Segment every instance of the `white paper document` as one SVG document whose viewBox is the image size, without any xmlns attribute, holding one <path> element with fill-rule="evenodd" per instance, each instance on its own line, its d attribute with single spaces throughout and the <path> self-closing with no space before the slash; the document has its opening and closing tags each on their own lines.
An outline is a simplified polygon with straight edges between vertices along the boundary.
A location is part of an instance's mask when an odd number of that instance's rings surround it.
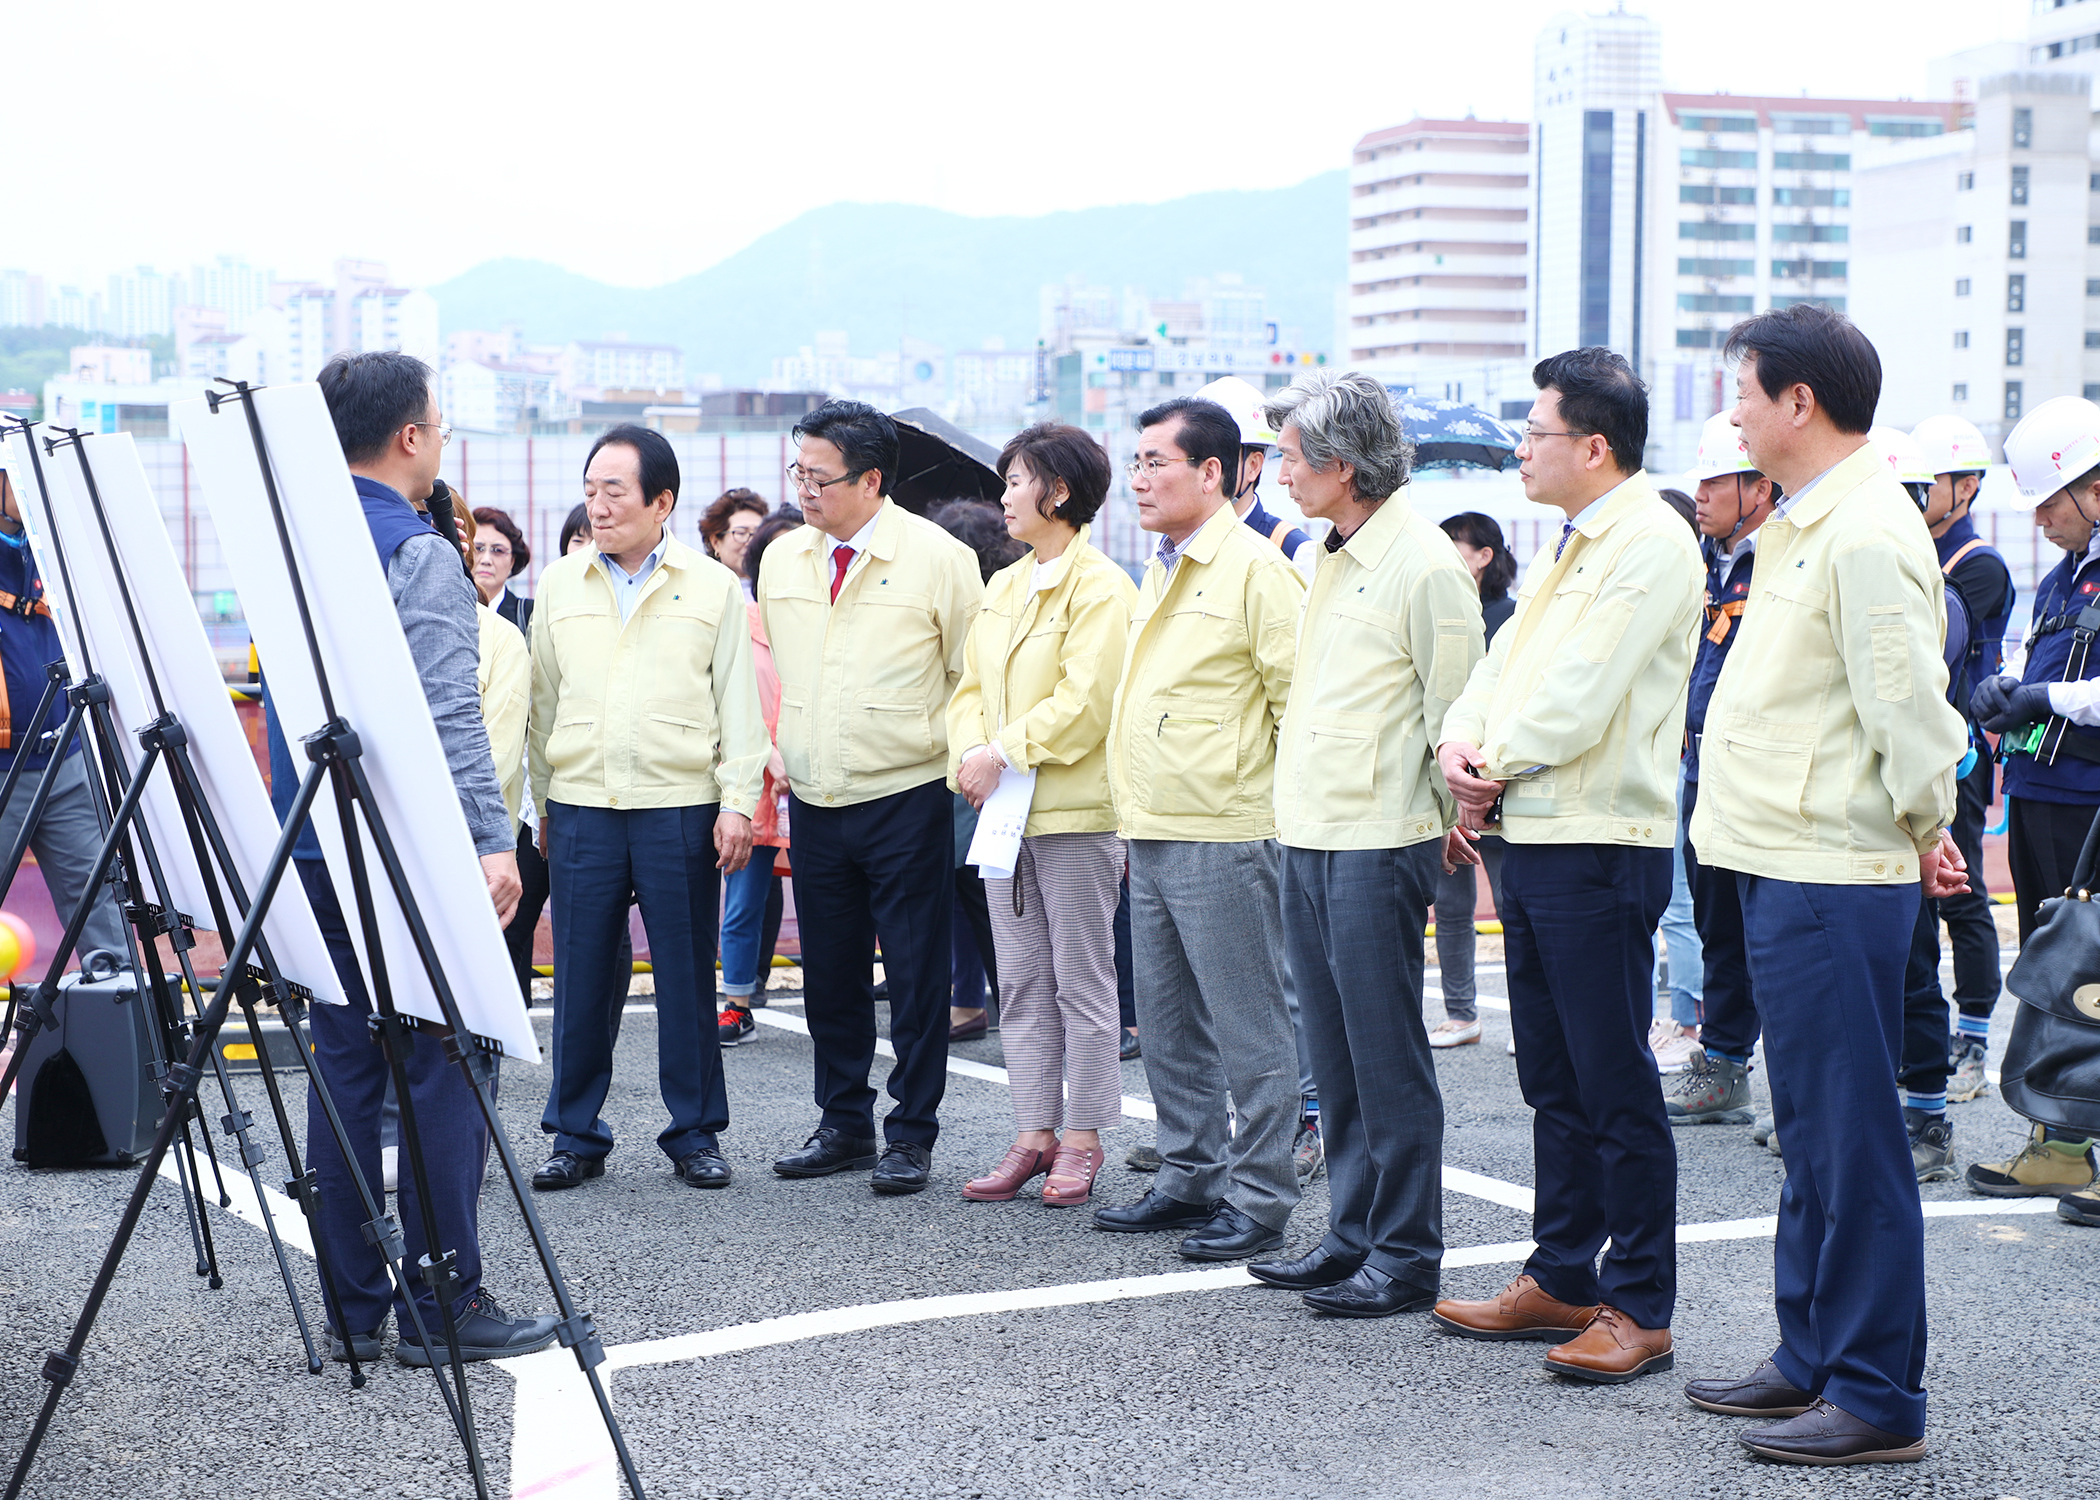
<svg viewBox="0 0 2100 1500">
<path fill-rule="evenodd" d="M 983 878 L 1011 879 L 1017 862 L 1019 849 L 1031 807 L 1036 778 L 1035 771 L 1022 772 L 1009 767 L 1002 768 L 998 785 L 979 809 L 975 832 L 965 862 L 977 866 Z"/>
</svg>

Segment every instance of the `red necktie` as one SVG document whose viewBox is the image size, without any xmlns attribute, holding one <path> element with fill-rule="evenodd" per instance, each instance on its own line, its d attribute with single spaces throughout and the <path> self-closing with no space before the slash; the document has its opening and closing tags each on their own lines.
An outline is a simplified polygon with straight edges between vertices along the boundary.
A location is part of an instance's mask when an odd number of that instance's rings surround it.
<svg viewBox="0 0 2100 1500">
<path fill-rule="evenodd" d="M 841 545 L 834 548 L 834 576 L 831 586 L 831 601 L 835 603 L 851 562 L 855 554 L 855 550 L 849 546 Z"/>
</svg>

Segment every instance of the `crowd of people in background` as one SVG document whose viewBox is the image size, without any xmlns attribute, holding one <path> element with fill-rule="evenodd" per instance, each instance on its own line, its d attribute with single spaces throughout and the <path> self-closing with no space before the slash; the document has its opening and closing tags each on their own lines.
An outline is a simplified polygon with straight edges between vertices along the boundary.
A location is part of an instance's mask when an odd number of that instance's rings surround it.
<svg viewBox="0 0 2100 1500">
<path fill-rule="evenodd" d="M 1807 1463 L 1909 1461 L 1924 1451 L 1924 1246 L 1917 1185 L 1955 1174 L 1947 1105 L 1982 1093 L 1999 949 L 1982 879 L 1981 826 L 2002 763 L 2021 941 L 2100 813 L 2100 608 L 2100 406 L 2066 397 L 2032 413 L 2006 442 L 2014 480 L 2065 559 L 2042 583 L 2021 651 L 2001 656 L 2017 600 L 2008 569 L 1967 519 L 1988 454 L 1971 427 L 1940 417 L 1907 436 L 1873 429 L 1879 358 L 1844 316 L 1808 304 L 1751 317 L 1729 335 L 1737 401 L 1708 424 L 1687 493 L 1646 475 L 1647 391 L 1620 355 L 1587 347 L 1542 360 L 1518 458 L 1526 496 L 1563 519 L 1527 567 L 1486 514 L 1425 520 L 1408 501 L 1412 451 L 1390 394 L 1367 375 L 1321 371 L 1265 393 L 1231 380 L 1143 412 L 1127 484 L 1158 550 L 1136 580 L 1092 539 L 1114 477 L 1096 435 L 1050 422 L 1015 435 L 996 460 L 1003 500 L 900 507 L 896 426 L 876 408 L 834 399 L 800 420 L 786 506 L 731 489 L 679 540 L 680 469 L 660 432 L 619 425 L 595 441 L 555 556 L 538 569 L 513 518 L 454 495 L 437 476 L 446 433 L 425 367 L 399 354 L 341 356 L 320 377 L 454 782 L 527 1003 L 536 926 L 552 906 L 553 1042 L 538 1190 L 577 1189 L 602 1175 L 617 1138 L 604 1117 L 639 913 L 654 975 L 661 1151 L 681 1182 L 718 1191 L 735 1181 L 724 1051 L 754 1038 L 792 880 L 815 1117 L 805 1144 L 770 1163 L 788 1180 L 866 1170 L 877 1194 L 917 1194 L 932 1182 L 950 1045 L 998 1029 L 1014 1100 L 1012 1144 L 958 1181 L 967 1199 L 1088 1208 L 1099 1231 L 1168 1234 L 1184 1259 L 1238 1261 L 1318 1314 L 1370 1318 L 1423 1310 L 1453 1336 L 1546 1343 L 1545 1368 L 1574 1381 L 1623 1383 L 1673 1366 L 1678 1126 L 1733 1124 L 1787 1159 L 1776 1263 L 1780 1345 L 1747 1376 L 1689 1383 L 1696 1406 L 1767 1421 L 1740 1438 L 1763 1457 Z M 1534 1116 L 1536 1250 L 1501 1294 L 1478 1302 L 1441 1296 L 1444 1115 L 1434 1053 L 1481 1042 L 1475 951 L 1482 872 L 1501 928 L 1516 1078 Z M 459 1073 L 422 1047 L 407 1076 L 432 1168 L 399 1188 L 411 1257 L 442 1237 L 460 1253 L 452 1309 L 468 1359 L 529 1353 L 556 1337 L 552 1319 L 508 1314 L 481 1284 L 474 1208 L 487 1141 Z M 313 1020 L 317 1057 L 350 1127 L 357 1171 L 379 1176 L 391 1088 L 367 1038 L 358 965 L 309 829 L 295 860 L 353 1005 Z M 328 1131 L 314 1131 L 323 1236 L 345 1285 L 329 1316 L 336 1357 L 375 1358 L 392 1294 Z M 2065 1219 L 2100 1225 L 2091 1142 L 2040 1124 L 2016 1158 L 1967 1167 L 1976 1192 L 2058 1196 Z M 1097 1202 L 1129 1060 L 1143 1065 L 1159 1127 L 1128 1164 L 1155 1174 L 1135 1202 Z M 1303 1185 L 1324 1170 L 1331 1192 L 1322 1236 L 1286 1253 Z M 1257 494 L 1271 458 L 1302 522 L 1277 518 Z M 1942 921 L 1955 942 L 1955 1027 L 1938 980 Z M 1427 929 L 1433 922 L 1443 1016 L 1425 1018 Z M 280 815 L 294 778 L 271 714 Z M 399 1304 L 401 1359 L 430 1359 Z M 878 1123 L 878 1033 L 893 1055 Z M 1756 1118 L 1750 1077 L 1763 1068 L 1771 1110 Z"/>
</svg>

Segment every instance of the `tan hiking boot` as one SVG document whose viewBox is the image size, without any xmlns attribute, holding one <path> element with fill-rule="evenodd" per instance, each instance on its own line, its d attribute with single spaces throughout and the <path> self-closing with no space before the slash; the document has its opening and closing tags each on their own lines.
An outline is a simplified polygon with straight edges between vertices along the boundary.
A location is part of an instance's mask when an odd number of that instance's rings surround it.
<svg viewBox="0 0 2100 1500">
<path fill-rule="evenodd" d="M 2035 1125 L 2025 1148 L 2008 1162 L 1970 1165 L 1965 1178 L 1972 1192 L 1997 1197 L 2061 1197 L 2096 1186 L 2096 1177 L 2091 1140 L 2065 1141 L 2045 1139 L 2043 1127 Z"/>
</svg>

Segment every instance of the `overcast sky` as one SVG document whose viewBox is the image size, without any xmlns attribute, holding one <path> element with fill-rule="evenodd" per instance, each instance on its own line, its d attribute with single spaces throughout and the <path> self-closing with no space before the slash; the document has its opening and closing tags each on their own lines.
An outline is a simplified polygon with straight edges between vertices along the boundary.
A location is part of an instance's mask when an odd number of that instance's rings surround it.
<svg viewBox="0 0 2100 1500">
<path fill-rule="evenodd" d="M 173 268 L 226 251 L 288 276 L 320 275 L 342 253 L 385 259 L 411 285 L 440 280 L 492 256 L 537 257 L 611 282 L 648 286 L 702 269 L 811 207 L 839 200 L 916 202 L 969 214 L 1030 214 L 1225 188 L 1282 186 L 1344 164 L 1356 137 L 1418 114 L 1527 118 L 1534 32 L 1567 5 L 1531 0 L 1334 0 L 1266 5 L 1057 0 L 1044 4 L 599 0 L 589 4 L 464 0 L 324 5 L 65 0 L 11 15 L 0 107 L 12 170 L 0 195 L 0 264 L 73 280 L 139 262 Z M 1930 58 L 2024 28 L 2027 0 L 1845 0 L 1787 6 L 1644 0 L 1665 29 L 1664 78 L 1676 89 L 1923 98 Z"/>
</svg>

